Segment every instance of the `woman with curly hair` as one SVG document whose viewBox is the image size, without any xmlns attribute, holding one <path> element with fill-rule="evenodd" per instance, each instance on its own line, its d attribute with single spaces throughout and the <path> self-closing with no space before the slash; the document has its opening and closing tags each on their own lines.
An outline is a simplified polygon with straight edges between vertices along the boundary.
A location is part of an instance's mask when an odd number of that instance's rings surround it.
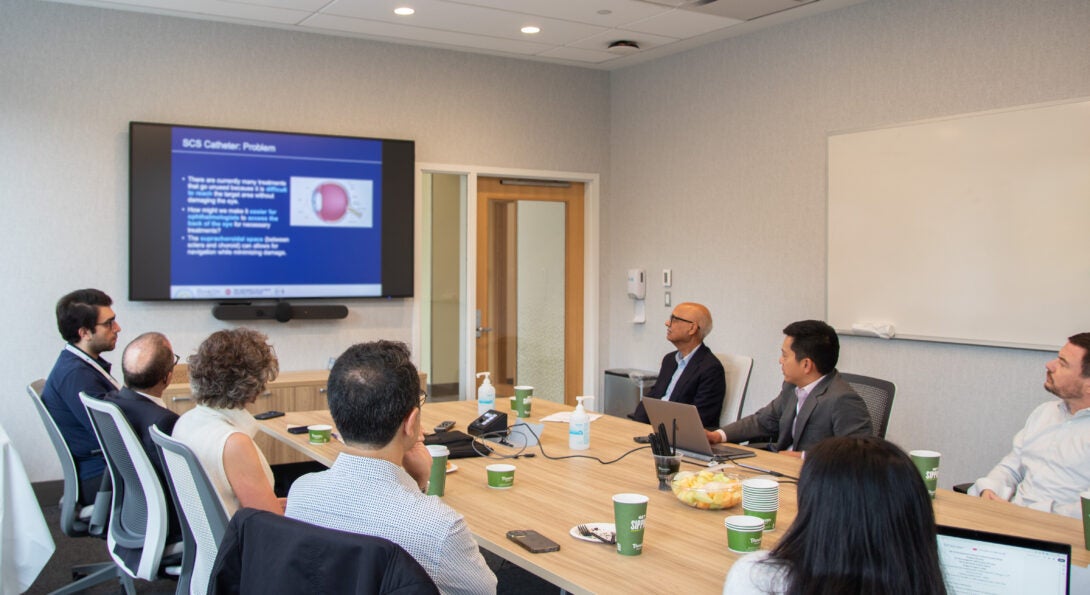
<svg viewBox="0 0 1090 595">
<path fill-rule="evenodd" d="M 193 450 L 217 491 L 229 519 L 242 506 L 283 514 L 285 501 L 275 496 L 273 473 L 265 457 L 252 439 L 259 427 L 245 406 L 254 402 L 279 371 L 276 355 L 265 334 L 246 328 L 219 331 L 208 337 L 188 359 L 191 386 L 197 406 L 180 417 L 172 433 L 173 437 Z"/>
</svg>

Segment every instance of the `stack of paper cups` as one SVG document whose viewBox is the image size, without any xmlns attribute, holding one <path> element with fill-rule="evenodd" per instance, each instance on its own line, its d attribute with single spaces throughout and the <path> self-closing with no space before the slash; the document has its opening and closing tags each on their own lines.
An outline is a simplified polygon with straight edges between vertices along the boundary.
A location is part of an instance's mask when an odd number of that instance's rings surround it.
<svg viewBox="0 0 1090 595">
<path fill-rule="evenodd" d="M 776 480 L 761 478 L 754 478 L 742 481 L 742 507 L 745 515 L 756 517 L 763 519 L 765 524 L 764 531 L 771 531 L 775 529 L 779 502 L 779 484 Z"/>
<path fill-rule="evenodd" d="M 728 549 L 735 552 L 742 553 L 752 552 L 760 549 L 765 521 L 761 518 L 750 516 L 737 515 L 727 517 L 724 521 L 728 537 Z"/>
</svg>

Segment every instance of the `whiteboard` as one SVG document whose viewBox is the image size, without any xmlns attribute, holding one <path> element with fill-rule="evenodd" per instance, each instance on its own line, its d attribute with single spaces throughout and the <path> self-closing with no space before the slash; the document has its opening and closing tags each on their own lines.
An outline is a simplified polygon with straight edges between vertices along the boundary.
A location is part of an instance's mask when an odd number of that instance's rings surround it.
<svg viewBox="0 0 1090 595">
<path fill-rule="evenodd" d="M 892 323 L 899 338 L 1054 350 L 1074 333 L 1090 329 L 1090 101 L 1084 100 L 968 115 L 865 131 L 828 135 L 828 234 L 827 321 L 843 332 L 860 322 Z"/>
</svg>

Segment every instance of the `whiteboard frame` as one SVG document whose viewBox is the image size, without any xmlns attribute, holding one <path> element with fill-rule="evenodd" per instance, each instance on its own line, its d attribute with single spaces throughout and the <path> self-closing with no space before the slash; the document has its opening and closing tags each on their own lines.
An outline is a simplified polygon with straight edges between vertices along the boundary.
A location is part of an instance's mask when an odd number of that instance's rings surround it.
<svg viewBox="0 0 1090 595">
<path fill-rule="evenodd" d="M 873 136 L 872 140 L 879 138 L 896 138 L 896 134 L 904 130 L 906 134 L 911 134 L 915 131 L 926 131 L 929 126 L 935 131 L 934 124 L 950 123 L 955 125 L 963 124 L 972 130 L 974 123 L 987 122 L 982 119 L 989 116 L 1013 114 L 1016 122 L 1018 117 L 1031 117 L 1025 115 L 1044 114 L 1043 118 L 1050 117 L 1046 111 L 1034 112 L 1034 110 L 1046 110 L 1053 107 L 1070 105 L 1078 109 L 1074 104 L 1085 104 L 1090 114 L 1090 97 L 1081 97 L 1040 103 L 925 119 L 911 122 L 890 124 L 883 126 L 833 131 L 827 134 L 826 223 L 826 318 L 841 335 L 872 337 L 873 336 L 852 331 L 851 324 L 859 322 L 879 322 L 892 323 L 896 329 L 897 321 L 876 319 L 860 320 L 846 320 L 845 316 L 851 317 L 854 309 L 849 305 L 847 314 L 839 310 L 845 310 L 833 302 L 838 299 L 834 291 L 834 276 L 839 275 L 845 279 L 853 277 L 851 273 L 846 274 L 840 269 L 844 269 L 840 262 L 834 263 L 833 259 L 838 257 L 835 252 L 839 251 L 843 260 L 843 254 L 851 251 L 843 247 L 849 240 L 840 240 L 840 236 L 846 236 L 845 232 L 849 229 L 856 231 L 859 227 L 844 228 L 844 222 L 834 219 L 834 207 L 839 208 L 845 206 L 836 201 L 845 202 L 835 194 L 834 183 L 842 183 L 845 172 L 841 170 L 859 166 L 842 163 L 837 163 L 835 159 L 844 159 L 844 149 L 839 149 L 840 157 L 834 151 L 834 141 L 840 142 L 843 146 L 856 142 L 856 139 L 846 139 L 853 135 L 865 140 L 868 135 L 880 135 L 885 133 L 886 137 Z M 965 332 L 953 333 L 930 333 L 922 334 L 910 332 L 920 330 L 920 326 L 914 326 L 910 323 L 907 334 L 896 334 L 894 338 L 899 339 L 960 344 L 1051 351 L 1055 351 L 1062 343 L 997 339 L 993 336 L 984 339 Z M 1090 329 L 1090 306 L 1083 310 L 1088 313 L 1072 323 L 1085 326 L 1088 328 L 1069 328 L 1066 333 L 1056 337 L 1058 342 L 1069 334 Z M 1064 197 L 1075 202 L 1083 195 L 1085 181 L 1079 179 L 1074 182 L 1073 197 Z M 951 237 L 958 236 L 963 228 L 957 228 L 955 222 L 946 230 Z M 935 318 L 940 322 L 931 326 L 943 327 L 943 320 L 958 318 L 944 313 Z M 846 282 L 841 278 L 835 288 L 838 292 L 842 292 L 845 284 L 851 285 L 850 281 Z M 990 328 L 1005 329 L 1002 318 L 998 318 Z M 1078 238 L 1072 238 L 1067 247 L 1078 246 Z M 948 271 L 949 276 L 956 276 L 960 272 L 955 268 Z M 1083 122 L 1086 118 L 1074 111 L 1078 122 Z M 1008 120 L 996 119 L 994 123 L 1011 124 Z M 896 157 L 900 147 L 890 152 L 890 157 Z M 1014 329 L 1009 336 L 1016 339 L 1019 331 Z M 1007 134 L 1005 129 L 997 129 L 996 134 Z M 1084 150 L 1081 146 L 1077 155 L 1084 155 Z M 1063 287 L 1054 291 L 1073 291 Z M 873 227 L 880 226 L 884 222 L 874 222 Z M 973 142 L 980 142 L 980 139 L 970 136 Z M 1074 282 L 1077 291 L 1079 284 L 1087 281 Z M 1090 172 L 1090 159 L 1085 165 Z M 959 274 L 964 274 L 965 270 L 976 272 L 971 269 L 964 269 Z M 1000 312 L 990 316 L 1003 316 Z M 1085 201 L 1090 204 L 1090 194 Z M 1004 334 L 1002 329 L 994 334 Z M 955 336 L 957 333 L 971 336 Z M 1048 287 L 1042 291 L 1051 291 Z M 894 168 L 903 167 L 895 164 Z M 844 215 L 837 215 L 838 219 Z M 985 328 L 989 323 L 984 323 Z M 921 150 L 917 148 L 909 150 Z M 1078 163 L 1082 163 L 1081 157 Z M 1038 339 L 1043 337 L 1032 337 Z"/>
</svg>

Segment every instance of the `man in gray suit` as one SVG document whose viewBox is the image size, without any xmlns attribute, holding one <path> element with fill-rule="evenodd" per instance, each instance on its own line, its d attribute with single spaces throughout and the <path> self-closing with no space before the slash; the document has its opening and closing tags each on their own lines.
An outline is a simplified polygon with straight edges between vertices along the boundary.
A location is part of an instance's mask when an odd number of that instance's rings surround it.
<svg viewBox="0 0 1090 595">
<path fill-rule="evenodd" d="M 835 368 L 839 355 L 839 341 L 835 330 L 823 321 L 805 320 L 790 324 L 783 331 L 785 335 L 779 361 L 785 381 L 781 392 L 772 402 L 753 414 L 707 434 L 711 444 L 728 441 L 737 443 L 771 437 L 768 446 L 769 450 L 797 456 L 826 438 L 834 436 L 867 436 L 872 434 L 870 415 L 863 400 L 839 374 Z"/>
</svg>

